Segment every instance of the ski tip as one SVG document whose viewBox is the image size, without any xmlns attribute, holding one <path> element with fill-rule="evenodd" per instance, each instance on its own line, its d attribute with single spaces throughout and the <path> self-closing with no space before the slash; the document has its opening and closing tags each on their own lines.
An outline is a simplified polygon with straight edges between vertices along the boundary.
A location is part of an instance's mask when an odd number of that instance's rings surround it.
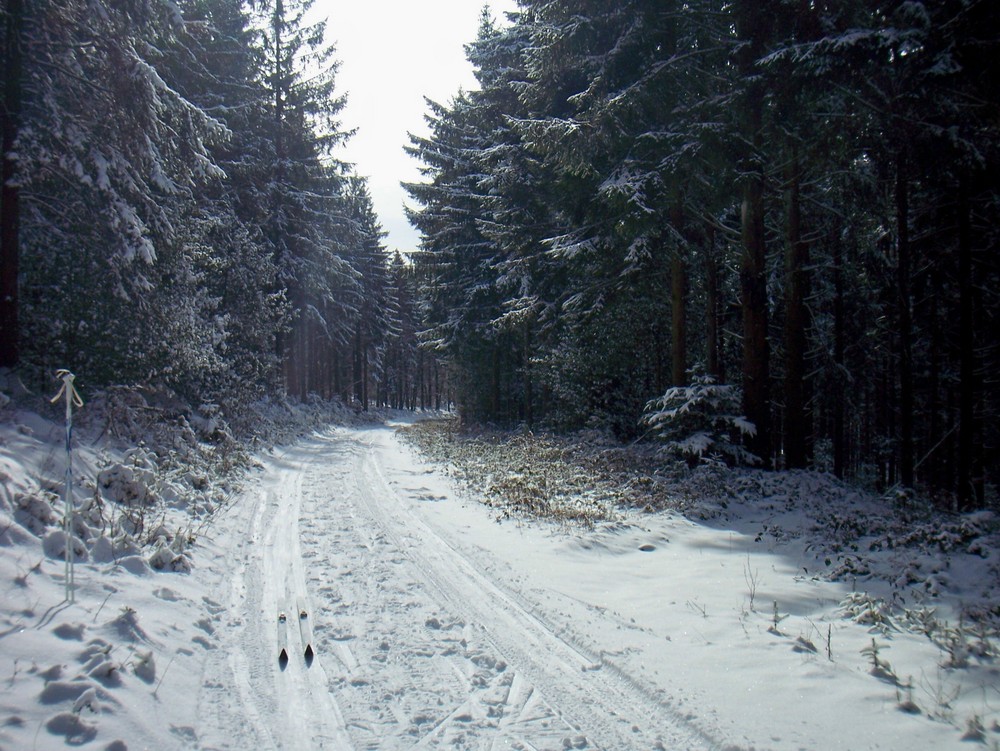
<svg viewBox="0 0 1000 751">
<path fill-rule="evenodd" d="M 280 651 L 278 657 L 279 665 L 283 668 L 288 664 L 289 660 L 289 656 L 287 650 L 283 648 Z"/>
<path fill-rule="evenodd" d="M 278 615 L 278 619 L 279 623 L 284 623 L 287 621 L 287 617 L 286 613 L 282 611 Z"/>
<path fill-rule="evenodd" d="M 311 644 L 306 645 L 304 652 L 304 657 L 307 665 L 311 665 L 314 658 L 315 654 L 312 648 Z"/>
</svg>

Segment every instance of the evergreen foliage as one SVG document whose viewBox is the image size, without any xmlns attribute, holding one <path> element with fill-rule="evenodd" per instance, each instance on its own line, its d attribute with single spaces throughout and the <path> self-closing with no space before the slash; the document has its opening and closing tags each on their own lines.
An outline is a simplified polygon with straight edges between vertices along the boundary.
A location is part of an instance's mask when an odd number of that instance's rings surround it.
<svg viewBox="0 0 1000 751">
<path fill-rule="evenodd" d="M 57 367 L 71 368 L 90 389 L 119 384 L 165 386 L 193 403 L 220 403 L 232 410 L 247 399 L 270 395 L 339 397 L 368 407 L 370 385 L 384 404 L 384 354 L 402 329 L 388 254 L 365 184 L 334 153 L 348 136 L 337 120 L 345 99 L 335 88 L 336 63 L 322 23 L 309 23 L 310 0 L 193 0 L 104 3 L 62 0 L 3 4 L 3 92 L 4 168 L 10 177 L 0 210 L 3 234 L 0 276 L 14 291 L 4 298 L 3 366 L 18 365 L 25 379 L 40 385 Z M 418 372 L 412 367 L 397 388 L 412 393 Z M 399 358 L 416 359 L 412 332 Z M 407 315 L 412 315 L 416 291 L 410 288 Z"/>
<path fill-rule="evenodd" d="M 409 258 L 389 252 L 365 182 L 336 156 L 349 135 L 340 124 L 335 54 L 305 0 L 136 0 L 127 3 L 3 0 L 0 226 L 0 366 L 17 366 L 30 382 L 66 366 L 92 386 L 141 383 L 167 386 L 188 399 L 229 405 L 248 395 L 287 394 L 411 408 L 457 406 L 466 417 L 484 422 L 607 429 L 629 439 L 656 422 L 678 448 L 695 435 L 708 435 L 734 461 L 753 453 L 766 467 L 819 467 L 884 488 L 916 485 L 952 508 L 974 508 L 995 500 L 999 445 L 997 212 L 1000 201 L 1000 19 L 985 0 L 786 2 L 527 0 L 503 23 L 484 8 L 478 36 L 466 48 L 480 87 L 427 106 L 428 136 L 411 136 L 407 151 L 423 164 L 422 180 L 408 185 L 422 247 Z M 725 423 L 686 427 L 676 402 L 706 404 L 719 388 L 742 403 L 709 413 L 752 426 L 738 450 Z"/>
<path fill-rule="evenodd" d="M 662 417 L 675 408 L 649 401 L 652 394 L 687 395 L 690 368 L 734 385 L 743 405 L 730 416 L 746 421 L 745 450 L 769 466 L 817 466 L 885 488 L 898 484 L 925 487 L 949 507 L 978 507 L 995 495 L 998 455 L 995 320 L 998 314 L 995 209 L 1000 195 L 996 81 L 999 21 L 984 2 L 779 2 L 522 0 L 507 26 L 494 23 L 486 10 L 478 39 L 467 48 L 482 90 L 460 94 L 449 105 L 431 104 L 432 135 L 413 141 L 411 152 L 426 165 L 425 182 L 408 187 L 420 206 L 412 218 L 424 237 L 416 269 L 425 280 L 429 311 L 427 337 L 459 376 L 458 401 L 468 415 L 483 421 L 541 423 L 564 428 L 593 426 L 637 436 L 644 407 Z"/>
<path fill-rule="evenodd" d="M 730 464 L 749 465 L 759 464 L 760 459 L 746 450 L 741 444 L 741 437 L 754 434 L 755 426 L 739 415 L 742 400 L 738 390 L 731 385 L 717 384 L 712 376 L 696 376 L 691 385 L 670 388 L 663 396 L 648 402 L 641 422 L 665 442 L 666 450 L 683 458 L 693 466 L 703 461 L 723 461 Z"/>
</svg>

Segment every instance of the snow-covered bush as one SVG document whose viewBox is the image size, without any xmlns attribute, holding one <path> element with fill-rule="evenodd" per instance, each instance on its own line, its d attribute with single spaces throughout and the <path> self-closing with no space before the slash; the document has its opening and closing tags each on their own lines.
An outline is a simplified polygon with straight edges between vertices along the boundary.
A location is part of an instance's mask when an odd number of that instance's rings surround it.
<svg viewBox="0 0 1000 751">
<path fill-rule="evenodd" d="M 161 537 L 157 542 L 154 552 L 150 555 L 148 561 L 153 570 L 180 573 L 189 573 L 193 567 L 191 561 L 186 555 L 176 552 L 175 547 L 167 544 Z"/>
<path fill-rule="evenodd" d="M 40 491 L 29 493 L 19 493 L 15 498 L 16 509 L 14 515 L 15 520 L 25 528 L 37 536 L 42 536 L 50 526 L 55 526 L 60 520 L 52 506 L 59 501 L 53 494 Z"/>
<path fill-rule="evenodd" d="M 130 505 L 153 505 L 158 499 L 156 488 L 158 481 L 158 467 L 156 454 L 140 446 L 126 452 L 123 461 L 114 463 L 98 472 L 97 481 L 107 498 L 115 502 Z"/>
<path fill-rule="evenodd" d="M 884 635 L 899 630 L 892 615 L 892 607 L 882 598 L 874 596 L 867 592 L 851 592 L 845 597 L 840 606 L 844 615 L 860 625 L 868 626 L 871 633 L 880 633 Z"/>
<path fill-rule="evenodd" d="M 730 465 L 753 465 L 759 463 L 759 458 L 741 446 L 739 442 L 742 436 L 755 435 L 756 427 L 740 414 L 740 393 L 736 386 L 716 383 L 713 377 L 703 375 L 694 377 L 692 385 L 671 388 L 662 396 L 647 403 L 641 422 L 666 443 L 666 450 L 685 459 L 692 467 L 706 460 L 718 460 Z"/>
<path fill-rule="evenodd" d="M 48 557 L 54 559 L 66 559 L 67 546 L 72 552 L 72 559 L 79 562 L 88 560 L 88 554 L 87 549 L 81 540 L 74 536 L 70 537 L 61 529 L 57 529 L 46 534 L 42 541 L 42 548 Z"/>
</svg>

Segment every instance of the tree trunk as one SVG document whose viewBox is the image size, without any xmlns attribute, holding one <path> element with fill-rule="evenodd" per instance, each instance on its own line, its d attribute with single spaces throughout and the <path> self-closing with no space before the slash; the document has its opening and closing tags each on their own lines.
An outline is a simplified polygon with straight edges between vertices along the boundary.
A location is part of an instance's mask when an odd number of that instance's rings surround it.
<svg viewBox="0 0 1000 751">
<path fill-rule="evenodd" d="M 812 438 L 810 400 L 806 359 L 808 314 L 806 301 L 809 293 L 808 264 L 809 257 L 808 248 L 801 235 L 800 170 L 796 148 L 793 144 L 790 149 L 791 154 L 786 176 L 785 317 L 784 335 L 785 343 L 785 426 L 784 443 L 785 467 L 792 469 L 805 468 L 811 461 L 811 444 Z"/>
<path fill-rule="evenodd" d="M 756 65 L 764 49 L 764 41 L 769 29 L 767 15 L 759 3 L 742 0 L 734 5 L 738 37 L 744 42 L 736 60 L 745 87 L 741 104 L 743 138 L 749 145 L 744 156 L 742 169 L 744 173 L 741 215 L 742 253 L 740 267 L 741 300 L 743 324 L 743 347 L 742 358 L 743 404 L 745 416 L 755 425 L 756 433 L 747 440 L 748 449 L 758 456 L 765 467 L 771 467 L 770 356 L 768 333 L 769 315 L 767 292 L 763 155 L 763 88 Z"/>
<path fill-rule="evenodd" d="M 942 266 L 937 265 L 931 272 L 932 280 L 932 289 L 929 304 L 929 337 L 930 345 L 927 390 L 929 394 L 927 410 L 929 423 L 928 433 L 931 452 L 925 473 L 928 484 L 935 489 L 951 489 L 951 482 L 946 480 L 948 468 L 942 458 L 944 435 L 942 424 L 943 405 L 941 395 L 941 364 L 943 360 L 946 346 L 941 312 L 941 304 L 944 298 Z"/>
<path fill-rule="evenodd" d="M 845 356 L 846 346 L 844 300 L 844 260 L 840 241 L 834 240 L 833 247 L 834 298 L 833 302 L 834 320 L 834 359 L 835 369 L 833 382 L 836 393 L 833 402 L 833 467 L 834 475 L 841 479 L 845 477 L 847 466 L 847 454 L 845 421 L 846 401 L 843 397 L 846 393 L 846 385 L 844 377 L 846 370 Z"/>
<path fill-rule="evenodd" d="M 909 236 L 909 185 L 906 157 L 901 153 L 897 160 L 896 183 L 897 243 L 898 370 L 899 388 L 899 469 L 901 485 L 909 488 L 914 486 L 914 461 L 913 414 L 914 405 L 912 367 L 912 320 L 910 296 L 910 256 L 911 250 Z"/>
<path fill-rule="evenodd" d="M 8 0 L 6 12 L 3 108 L 2 139 L 2 164 L 0 168 L 0 367 L 15 367 L 20 359 L 19 341 L 20 333 L 19 310 L 19 221 L 20 217 L 19 190 L 17 183 L 17 165 L 14 149 L 20 126 L 22 91 L 22 43 L 24 19 L 24 0 Z"/>
<path fill-rule="evenodd" d="M 436 358 L 433 359 L 434 389 L 434 400 L 435 410 L 440 411 L 442 403 L 441 392 L 440 367 Z"/>
<path fill-rule="evenodd" d="M 356 327 L 354 339 L 352 372 L 353 390 L 353 398 L 358 403 L 362 402 L 362 380 L 363 376 L 362 369 L 363 345 L 361 328 L 360 323 Z"/>
<path fill-rule="evenodd" d="M 678 248 L 674 253 L 671 263 L 671 298 L 672 336 L 671 340 L 672 364 L 672 386 L 684 386 L 687 382 L 686 321 L 686 308 L 687 274 L 686 265 Z"/>
<path fill-rule="evenodd" d="M 425 371 L 426 369 L 424 351 L 419 348 L 418 353 L 416 380 L 414 387 L 414 394 L 413 401 L 415 410 L 418 401 L 417 396 L 419 393 L 419 402 L 421 410 L 426 409 L 425 392 L 424 384 L 425 378 Z"/>
<path fill-rule="evenodd" d="M 501 369 L 500 346 L 499 342 L 494 342 L 491 347 L 491 380 L 490 403 L 490 420 L 498 420 L 500 413 L 501 389 Z"/>
<path fill-rule="evenodd" d="M 687 272 L 683 245 L 679 242 L 672 252 L 671 264 L 671 386 L 684 386 L 687 382 L 686 303 L 687 291 Z M 677 196 L 671 209 L 671 221 L 676 234 L 683 236 L 684 224 L 684 214 L 680 196 Z"/>
<path fill-rule="evenodd" d="M 766 281 L 766 254 L 764 232 L 763 186 L 758 175 L 748 178 L 742 205 L 742 217 L 743 251 L 740 271 L 743 320 L 743 396 L 745 416 L 756 426 L 756 433 L 748 442 L 751 451 L 757 455 L 766 467 L 771 467 L 771 422 L 770 418 L 768 312 Z"/>
<path fill-rule="evenodd" d="M 980 449 L 976 442 L 977 428 L 975 410 L 978 388 L 976 381 L 976 362 L 974 326 L 975 312 L 972 267 L 972 236 L 968 187 L 963 178 L 958 191 L 959 205 L 959 263 L 960 323 L 959 346 L 960 371 L 957 498 L 959 510 L 966 511 L 984 506 L 984 483 L 977 453 Z"/>
<path fill-rule="evenodd" d="M 706 333 L 707 343 L 706 362 L 708 373 L 719 383 L 724 382 L 724 375 L 721 367 L 720 348 L 720 313 L 719 302 L 720 292 L 719 265 L 716 256 L 716 232 L 714 226 L 708 225 L 706 229 L 707 235 L 707 251 L 705 255 L 706 271 Z"/>
<path fill-rule="evenodd" d="M 887 439 L 897 435 L 898 409 L 894 408 L 895 403 L 894 398 L 895 386 L 898 382 L 898 358 L 888 356 L 881 382 L 881 390 L 876 403 L 880 405 L 882 428 L 879 434 Z M 880 492 L 884 491 L 897 483 L 899 470 L 898 451 L 881 449 L 883 466 L 881 483 L 878 488 Z"/>
<path fill-rule="evenodd" d="M 532 324 L 530 320 L 524 324 L 523 341 L 523 368 L 524 390 L 524 416 L 525 422 L 528 427 L 532 427 L 534 422 L 533 398 L 533 385 L 531 363 L 531 345 L 532 339 L 531 334 Z"/>
<path fill-rule="evenodd" d="M 363 411 L 367 412 L 369 408 L 370 397 L 369 386 L 370 377 L 369 376 L 369 367 L 367 347 L 363 345 L 361 351 L 361 401 Z"/>
<path fill-rule="evenodd" d="M 281 280 L 284 262 L 284 229 L 283 225 L 285 162 L 284 129 L 284 102 L 282 61 L 283 47 L 284 9 L 282 0 L 276 0 L 271 20 L 274 49 L 274 86 L 273 90 L 274 122 L 275 169 L 271 211 L 272 211 L 270 234 L 272 243 L 272 253 L 277 273 L 275 285 L 277 294 L 289 292 Z M 286 332 L 279 328 L 275 337 L 275 350 L 279 363 L 285 363 L 290 355 L 289 349 L 294 347 L 294 330 L 288 338 L 293 340 L 290 347 L 286 339 Z M 286 372 L 285 388 L 290 388 Z"/>
</svg>

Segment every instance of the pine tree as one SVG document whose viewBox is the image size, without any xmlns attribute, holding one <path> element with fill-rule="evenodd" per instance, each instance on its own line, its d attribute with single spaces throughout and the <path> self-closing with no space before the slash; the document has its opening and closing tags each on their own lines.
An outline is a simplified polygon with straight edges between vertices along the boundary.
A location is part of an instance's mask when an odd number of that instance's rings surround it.
<svg viewBox="0 0 1000 751">
<path fill-rule="evenodd" d="M 4 7 L 4 32 L 2 54 L 4 66 L 0 136 L 0 231 L 0 367 L 14 367 L 20 359 L 19 286 L 20 260 L 20 190 L 15 148 L 21 125 L 22 114 L 23 62 L 25 41 L 25 10 L 23 0 L 10 0 Z"/>
<path fill-rule="evenodd" d="M 353 372 L 354 398 L 366 412 L 369 406 L 371 386 L 380 387 L 383 376 L 387 343 L 396 323 L 394 314 L 387 254 L 383 242 L 385 234 L 378 222 L 366 181 L 360 178 L 352 178 L 348 183 L 346 192 L 347 212 L 352 221 L 357 236 L 349 260 L 358 277 L 358 289 L 353 318 Z"/>
<path fill-rule="evenodd" d="M 338 116 L 346 100 L 335 93 L 336 64 L 331 61 L 335 50 L 325 43 L 325 22 L 306 21 L 313 0 L 274 0 L 262 7 L 262 72 L 266 95 L 264 134 L 268 151 L 262 156 L 269 169 L 268 181 L 269 195 L 264 230 L 278 273 L 276 294 L 283 294 L 291 307 L 290 329 L 275 341 L 277 355 L 285 364 L 285 382 L 290 393 L 301 397 L 320 388 L 313 344 L 317 336 L 334 341 L 347 335 L 351 311 L 344 301 L 357 288 L 354 272 L 344 258 L 351 231 L 342 202 L 344 166 L 329 155 L 349 134 L 340 129 Z"/>
<path fill-rule="evenodd" d="M 141 324 L 150 315 L 166 314 L 168 302 L 158 297 L 155 275 L 172 273 L 161 267 L 184 255 L 177 210 L 200 186 L 223 175 L 209 155 L 210 144 L 227 136 L 224 126 L 179 93 L 163 62 L 168 51 L 182 46 L 183 18 L 158 3 L 145 2 L 99 7 L 73 2 L 35 4 L 25 8 L 22 86 L 26 95 L 17 140 L 20 243 L 23 325 L 21 341 L 32 366 L 85 368 L 97 381 L 114 373 L 125 379 L 150 376 L 163 362 Z M 96 302 L 89 292 L 97 286 L 112 293 Z"/>
<path fill-rule="evenodd" d="M 745 416 L 756 428 L 747 446 L 766 462 L 797 468 L 816 464 L 885 489 L 900 483 L 922 486 L 957 508 L 982 504 L 996 463 L 996 351 L 987 332 L 995 322 L 997 265 L 987 252 L 997 236 L 987 218 L 998 203 L 996 101 L 992 87 L 996 22 L 979 2 L 814 3 L 626 2 L 610 5 L 589 0 L 524 0 L 511 28 L 499 29 L 486 19 L 470 51 L 482 88 L 432 112 L 432 137 L 414 141 L 413 153 L 428 165 L 429 184 L 411 187 L 423 208 L 413 216 L 425 239 L 416 267 L 427 276 L 432 339 L 464 373 L 459 397 L 467 413 L 487 419 L 543 419 L 566 428 L 588 423 L 632 431 L 644 398 L 686 378 L 689 363 L 720 376 L 737 360 Z"/>
<path fill-rule="evenodd" d="M 477 108 L 466 94 L 459 94 L 448 107 L 428 101 L 431 135 L 425 138 L 411 135 L 407 152 L 425 163 L 422 173 L 428 182 L 405 185 L 408 192 L 423 208 L 409 213 L 411 221 L 422 233 L 421 246 L 415 260 L 424 276 L 428 299 L 427 328 L 423 336 L 430 351 L 447 354 L 454 367 L 466 414 L 499 418 L 501 395 L 501 344 L 491 324 L 501 313 L 493 249 L 478 224 L 485 217 L 484 189 L 475 155 L 486 146 L 477 118 Z"/>
</svg>

